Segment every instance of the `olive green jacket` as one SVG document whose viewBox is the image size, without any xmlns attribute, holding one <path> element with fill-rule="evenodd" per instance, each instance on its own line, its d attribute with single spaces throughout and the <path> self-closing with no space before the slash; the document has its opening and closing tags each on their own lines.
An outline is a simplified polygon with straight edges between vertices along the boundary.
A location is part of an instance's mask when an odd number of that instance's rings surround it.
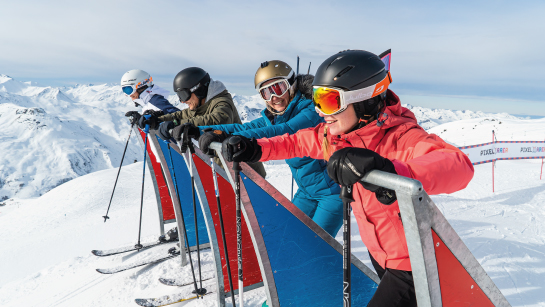
<svg viewBox="0 0 545 307">
<path fill-rule="evenodd" d="M 172 121 L 179 125 L 187 123 L 191 123 L 197 126 L 205 126 L 229 124 L 242 124 L 236 106 L 234 105 L 232 97 L 221 81 L 212 80 L 209 85 L 207 96 L 204 104 L 194 110 L 186 109 L 159 117 L 159 121 Z M 265 179 L 266 174 L 265 170 L 261 162 L 248 164 Z M 216 158 L 215 162 L 221 166 L 220 160 Z"/>
<path fill-rule="evenodd" d="M 159 117 L 159 120 L 164 121 L 174 121 L 179 125 L 187 123 L 191 123 L 197 126 L 204 126 L 236 123 L 241 124 L 241 121 L 231 96 L 226 89 L 194 110 L 186 109 Z"/>
</svg>

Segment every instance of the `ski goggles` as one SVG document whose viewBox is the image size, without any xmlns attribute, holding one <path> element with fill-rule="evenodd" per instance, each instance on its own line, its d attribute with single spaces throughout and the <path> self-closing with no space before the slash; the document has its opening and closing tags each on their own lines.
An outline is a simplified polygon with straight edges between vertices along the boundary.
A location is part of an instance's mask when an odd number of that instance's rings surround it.
<svg viewBox="0 0 545 307">
<path fill-rule="evenodd" d="M 280 97 L 286 93 L 289 90 L 290 86 L 288 80 L 282 78 L 272 83 L 262 87 L 258 90 L 260 95 L 264 101 L 269 101 L 271 100 L 273 96 Z"/>
<path fill-rule="evenodd" d="M 122 90 L 126 95 L 130 95 L 136 90 L 132 87 L 134 86 L 124 86 L 123 88 L 122 86 Z"/>
<path fill-rule="evenodd" d="M 326 115 L 334 115 L 342 112 L 349 106 L 347 105 L 369 99 L 379 95 L 385 92 L 391 83 L 390 73 L 388 72 L 384 79 L 378 83 L 365 88 L 352 91 L 345 91 L 340 89 L 316 86 L 313 87 L 313 101 L 316 111 Z"/>
<path fill-rule="evenodd" d="M 200 87 L 200 83 L 189 89 L 185 88 L 176 90 L 176 93 L 179 98 L 181 102 L 185 102 L 189 100 L 190 98 L 192 93 Z"/>
<path fill-rule="evenodd" d="M 133 85 L 127 85 L 122 87 L 122 91 L 127 95 L 129 95 L 133 94 L 136 90 L 136 89 L 141 88 L 144 86 L 149 86 L 149 84 L 153 81 L 151 75 L 149 78 L 137 83 Z"/>
</svg>

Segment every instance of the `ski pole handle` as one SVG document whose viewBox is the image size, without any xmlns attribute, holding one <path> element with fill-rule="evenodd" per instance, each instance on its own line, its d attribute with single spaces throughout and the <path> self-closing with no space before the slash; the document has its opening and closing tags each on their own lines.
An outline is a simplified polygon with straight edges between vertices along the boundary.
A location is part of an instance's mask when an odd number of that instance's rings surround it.
<svg viewBox="0 0 545 307">
<path fill-rule="evenodd" d="M 222 147 L 222 143 L 216 142 L 212 142 L 209 146 L 209 148 L 214 150 L 218 153 L 221 153 Z"/>
<path fill-rule="evenodd" d="M 144 130 L 145 133 L 148 133 L 150 128 L 149 124 L 146 124 Z M 143 115 L 146 120 L 150 118 L 152 116 L 150 115 Z"/>
</svg>

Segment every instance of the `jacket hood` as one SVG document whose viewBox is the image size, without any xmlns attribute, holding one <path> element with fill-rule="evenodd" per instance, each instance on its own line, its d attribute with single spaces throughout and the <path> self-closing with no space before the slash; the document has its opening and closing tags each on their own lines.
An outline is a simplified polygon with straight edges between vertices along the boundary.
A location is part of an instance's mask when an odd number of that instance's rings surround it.
<svg viewBox="0 0 545 307">
<path fill-rule="evenodd" d="M 400 98 L 395 93 L 390 90 L 388 90 L 386 98 L 386 106 L 377 114 L 377 119 L 362 127 L 342 135 L 336 136 L 328 135 L 328 139 L 342 142 L 343 140 L 362 139 L 366 148 L 373 150 L 382 139 L 384 135 L 389 129 L 398 127 L 407 130 L 412 128 L 418 126 L 416 118 L 411 111 L 401 106 Z M 322 131 L 324 125 L 323 123 L 319 130 Z"/>
<path fill-rule="evenodd" d="M 209 101 L 216 96 L 222 92 L 226 90 L 226 88 L 222 82 L 211 79 L 210 83 L 208 87 L 207 97 L 206 98 L 205 103 Z"/>
<path fill-rule="evenodd" d="M 166 98 L 168 98 L 169 94 L 170 94 L 168 90 L 162 88 L 157 85 L 154 84 L 151 88 L 146 89 L 145 91 L 141 93 L 139 99 L 141 99 L 144 103 L 148 103 L 154 95 L 160 95 Z"/>
<path fill-rule="evenodd" d="M 296 76 L 297 86 L 297 90 L 299 90 L 304 98 L 312 100 L 313 92 L 312 81 L 313 83 L 314 77 L 315 76 L 308 74 L 300 74 Z"/>
</svg>

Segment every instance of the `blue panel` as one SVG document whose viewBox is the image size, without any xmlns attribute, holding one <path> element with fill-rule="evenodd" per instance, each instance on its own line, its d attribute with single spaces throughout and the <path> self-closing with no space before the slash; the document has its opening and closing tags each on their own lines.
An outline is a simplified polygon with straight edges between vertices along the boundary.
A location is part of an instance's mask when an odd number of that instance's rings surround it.
<svg viewBox="0 0 545 307">
<path fill-rule="evenodd" d="M 267 250 L 278 294 L 280 306 L 342 306 L 343 302 L 342 292 L 343 284 L 342 254 L 337 251 L 289 211 L 277 202 L 267 193 L 241 172 L 241 177 L 253 207 Z M 352 264 L 352 306 L 366 306 L 377 289 L 377 284 Z"/>
<path fill-rule="evenodd" d="M 181 208 L 183 212 L 186 229 L 188 237 L 189 246 L 196 246 L 196 241 L 195 228 L 191 190 L 191 177 L 188 169 L 183 157 L 171 148 L 171 153 L 178 187 L 178 191 L 180 198 Z M 199 234 L 199 238 L 200 244 L 210 243 L 204 219 L 199 200 L 195 191 L 195 197 L 197 209 L 197 219 Z M 168 153 L 168 147 L 166 143 L 158 137 L 157 138 L 161 148 L 166 162 L 173 178 L 170 159 Z"/>
</svg>

